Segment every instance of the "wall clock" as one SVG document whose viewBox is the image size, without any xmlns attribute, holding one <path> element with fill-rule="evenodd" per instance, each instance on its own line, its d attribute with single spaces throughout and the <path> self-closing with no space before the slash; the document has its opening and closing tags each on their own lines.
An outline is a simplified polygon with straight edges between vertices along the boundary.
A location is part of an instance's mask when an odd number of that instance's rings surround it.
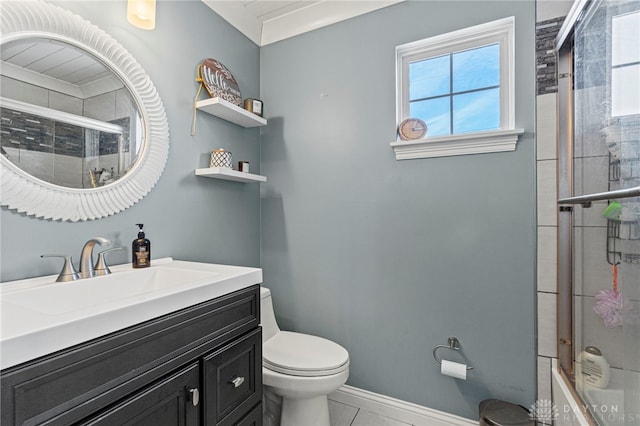
<svg viewBox="0 0 640 426">
<path fill-rule="evenodd" d="M 398 133 L 401 140 L 405 141 L 410 140 L 414 140 L 423 138 L 426 134 L 427 130 L 427 125 L 423 120 L 416 118 L 408 118 L 403 120 L 398 127 Z"/>
</svg>

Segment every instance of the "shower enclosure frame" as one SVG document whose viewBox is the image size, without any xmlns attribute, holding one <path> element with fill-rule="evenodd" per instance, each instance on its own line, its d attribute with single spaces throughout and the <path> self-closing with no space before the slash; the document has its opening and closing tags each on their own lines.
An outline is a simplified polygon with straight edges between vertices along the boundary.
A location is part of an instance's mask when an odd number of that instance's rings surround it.
<svg viewBox="0 0 640 426">
<path fill-rule="evenodd" d="M 573 195 L 573 106 L 573 42 L 572 37 L 573 27 L 578 16 L 575 12 L 576 7 L 584 7 L 575 3 L 563 25 L 556 41 L 558 59 L 557 64 L 558 80 L 558 93 L 557 184 L 557 196 L 562 199 Z M 558 227 L 558 246 L 557 283 L 558 287 L 557 304 L 557 341 L 558 359 L 560 370 L 573 382 L 573 279 L 573 239 L 572 235 L 573 223 L 573 206 L 558 205 L 557 215 Z"/>
<path fill-rule="evenodd" d="M 573 245 L 574 219 L 574 210 L 590 207 L 592 202 L 619 199 L 640 196 L 640 186 L 578 196 L 573 195 L 574 184 L 573 177 L 575 108 L 574 101 L 574 29 L 590 6 L 597 6 L 600 2 L 588 0 L 576 0 L 565 20 L 556 39 L 557 69 L 558 74 L 557 149 L 557 192 L 558 196 L 557 213 L 558 229 L 557 250 L 557 335 L 558 369 L 568 388 L 576 401 L 582 401 L 584 397 L 578 392 L 574 369 L 575 346 L 581 344 L 574 339 L 575 327 L 580 325 L 581 318 L 573 318 L 576 311 L 574 292 L 574 249 Z M 599 424 L 590 411 L 586 421 L 594 425 Z M 632 404 L 632 408 L 637 409 L 637 405 Z"/>
</svg>

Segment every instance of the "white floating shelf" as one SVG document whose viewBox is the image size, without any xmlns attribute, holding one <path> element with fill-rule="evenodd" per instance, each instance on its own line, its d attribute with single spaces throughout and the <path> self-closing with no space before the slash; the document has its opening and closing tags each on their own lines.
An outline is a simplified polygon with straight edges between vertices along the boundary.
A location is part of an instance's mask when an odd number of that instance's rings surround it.
<svg viewBox="0 0 640 426">
<path fill-rule="evenodd" d="M 203 168 L 194 170 L 196 175 L 206 177 L 245 183 L 252 182 L 266 182 L 267 178 L 264 176 L 243 172 L 236 171 L 228 168 L 221 168 Z"/>
<path fill-rule="evenodd" d="M 246 128 L 253 127 L 263 126 L 267 124 L 267 120 L 232 103 L 218 97 L 201 100 L 196 103 L 197 108 L 205 112 L 236 124 Z"/>
</svg>

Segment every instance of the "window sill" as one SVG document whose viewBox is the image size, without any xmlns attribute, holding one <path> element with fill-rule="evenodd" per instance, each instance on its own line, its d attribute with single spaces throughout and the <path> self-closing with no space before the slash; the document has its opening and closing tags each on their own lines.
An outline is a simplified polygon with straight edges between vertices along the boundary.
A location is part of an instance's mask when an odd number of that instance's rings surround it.
<svg viewBox="0 0 640 426">
<path fill-rule="evenodd" d="M 412 141 L 403 141 L 393 142 L 389 145 L 393 148 L 397 160 L 439 157 L 497 152 L 514 151 L 518 140 L 519 136 L 524 133 L 524 129 L 510 129 L 485 132 L 479 132 L 460 135 L 456 135 L 428 138 Z"/>
</svg>

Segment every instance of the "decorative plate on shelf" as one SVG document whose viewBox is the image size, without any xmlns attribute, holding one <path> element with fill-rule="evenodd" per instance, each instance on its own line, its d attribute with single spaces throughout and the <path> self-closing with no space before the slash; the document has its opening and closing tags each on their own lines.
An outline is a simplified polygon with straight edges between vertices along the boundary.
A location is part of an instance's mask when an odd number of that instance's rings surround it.
<svg viewBox="0 0 640 426">
<path fill-rule="evenodd" d="M 211 97 L 219 97 L 241 107 L 242 99 L 240 89 L 236 80 L 232 74 L 220 61 L 211 58 L 207 58 L 199 65 L 197 81 L 202 82 Z"/>
</svg>

